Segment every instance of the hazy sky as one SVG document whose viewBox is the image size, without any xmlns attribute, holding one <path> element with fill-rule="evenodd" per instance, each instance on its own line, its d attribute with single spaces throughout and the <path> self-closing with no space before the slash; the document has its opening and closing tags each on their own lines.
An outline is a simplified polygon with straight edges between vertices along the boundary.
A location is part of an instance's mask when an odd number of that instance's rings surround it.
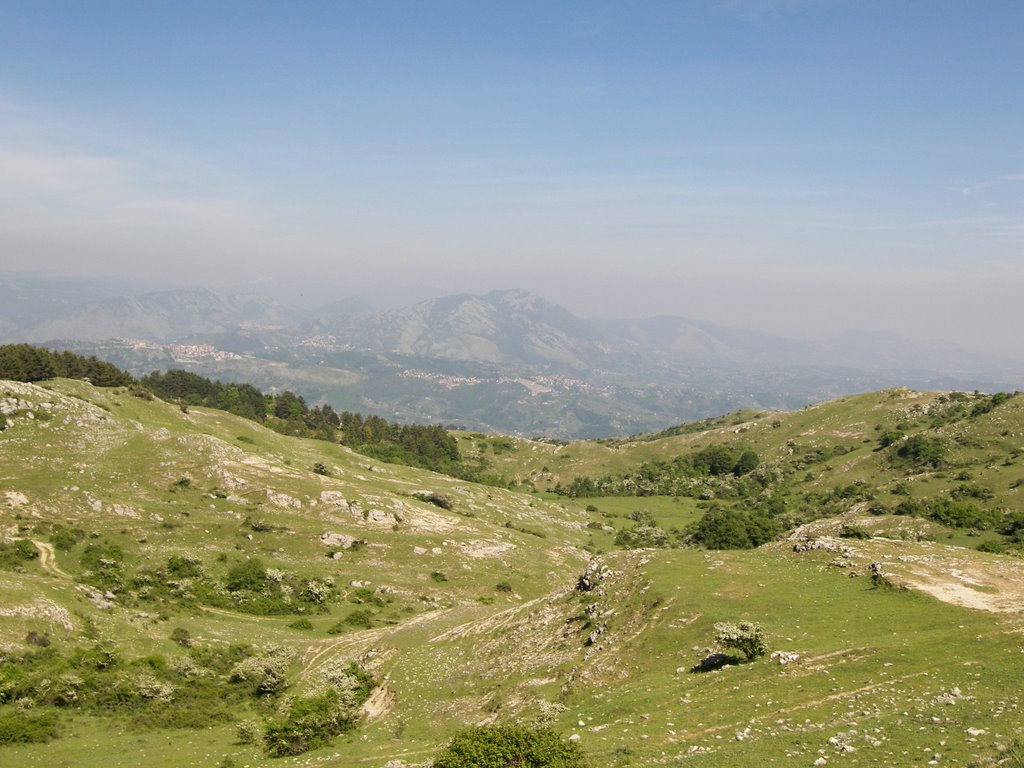
<svg viewBox="0 0 1024 768">
<path fill-rule="evenodd" d="M 236 284 L 321 301 L 356 294 L 379 306 L 456 292 L 522 286 L 586 316 L 671 314 L 806 336 L 850 327 L 887 328 L 911 337 L 1010 349 L 1024 358 L 1024 6 L 1020 0 L 692 0 L 688 2 L 252 2 L 0 1 L 0 254 L 3 269 L 149 277 L 183 283 Z"/>
</svg>

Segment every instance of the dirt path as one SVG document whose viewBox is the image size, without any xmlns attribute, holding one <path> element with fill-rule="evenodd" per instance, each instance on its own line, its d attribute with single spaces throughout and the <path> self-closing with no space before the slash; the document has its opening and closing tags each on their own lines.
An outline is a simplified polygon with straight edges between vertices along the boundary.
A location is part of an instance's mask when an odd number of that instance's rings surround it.
<svg viewBox="0 0 1024 768">
<path fill-rule="evenodd" d="M 460 636 L 469 636 L 497 630 L 503 627 L 516 618 L 523 612 L 529 610 L 534 606 L 550 598 L 548 594 L 508 608 L 497 613 L 484 616 L 459 625 L 431 638 L 426 642 L 435 643 L 448 640 Z"/>
<path fill-rule="evenodd" d="M 48 573 L 59 578 L 68 579 L 72 579 L 71 575 L 61 569 L 56 562 L 56 556 L 54 548 L 51 544 L 36 540 L 31 540 L 32 544 L 39 550 L 40 554 L 39 562 L 42 569 Z"/>
<path fill-rule="evenodd" d="M 283 617 L 277 616 L 261 616 L 253 614 L 232 611 L 204 605 L 198 606 L 202 611 L 226 617 L 245 621 L 280 622 Z"/>
<path fill-rule="evenodd" d="M 321 644 L 315 644 L 308 647 L 304 653 L 301 662 L 302 666 L 301 675 L 306 675 L 342 651 L 363 646 L 368 646 L 393 629 L 390 627 L 378 629 L 361 631 Z"/>
</svg>

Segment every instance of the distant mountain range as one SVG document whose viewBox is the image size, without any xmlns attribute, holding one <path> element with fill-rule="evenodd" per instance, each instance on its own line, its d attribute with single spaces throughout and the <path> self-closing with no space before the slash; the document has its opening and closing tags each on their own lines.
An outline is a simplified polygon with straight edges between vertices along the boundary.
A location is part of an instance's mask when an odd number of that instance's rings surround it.
<svg viewBox="0 0 1024 768">
<path fill-rule="evenodd" d="M 286 387 L 335 406 L 413 420 L 436 419 L 473 428 L 553 436 L 588 437 L 643 431 L 740 407 L 792 408 L 838 395 L 898 385 L 926 388 L 1017 389 L 1022 377 L 1016 371 L 963 349 L 926 348 L 889 333 L 853 331 L 812 340 L 800 340 L 675 317 L 589 321 L 522 289 L 448 296 L 397 309 L 376 310 L 355 297 L 312 309 L 300 309 L 257 295 L 223 294 L 200 287 L 131 292 L 97 281 L 85 281 L 76 293 L 74 281 L 0 275 L 0 289 L 9 300 L 0 305 L 0 337 L 5 341 L 27 341 L 96 354 L 140 373 L 157 368 L 186 367 L 211 376 L 248 379 L 265 387 Z"/>
</svg>

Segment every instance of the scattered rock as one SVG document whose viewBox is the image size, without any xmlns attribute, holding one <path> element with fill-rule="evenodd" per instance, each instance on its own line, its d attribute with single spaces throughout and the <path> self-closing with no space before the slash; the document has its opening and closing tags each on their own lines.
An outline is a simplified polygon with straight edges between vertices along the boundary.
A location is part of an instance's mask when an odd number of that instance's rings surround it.
<svg viewBox="0 0 1024 768">
<path fill-rule="evenodd" d="M 321 544 L 331 547 L 339 547 L 343 549 L 348 549 L 352 547 L 357 540 L 356 538 L 345 534 L 333 532 L 325 532 L 320 537 Z"/>
<path fill-rule="evenodd" d="M 302 504 L 300 500 L 283 493 L 267 489 L 266 494 L 268 502 L 278 507 L 302 509 Z"/>
<path fill-rule="evenodd" d="M 591 561 L 588 565 L 584 573 L 579 577 L 576 587 L 577 591 L 585 592 L 595 590 L 610 573 L 608 567 L 595 561 Z"/>
<path fill-rule="evenodd" d="M 820 539 L 800 540 L 793 544 L 793 551 L 798 553 L 818 550 L 841 553 L 845 555 L 851 555 L 852 551 L 846 546 L 835 540 L 827 538 Z"/>
<path fill-rule="evenodd" d="M 962 698 L 962 693 L 958 687 L 955 687 L 950 690 L 939 695 L 933 701 L 938 704 L 952 705 L 956 703 L 958 699 Z"/>
<path fill-rule="evenodd" d="M 344 508 L 348 506 L 348 502 L 340 491 L 330 490 L 325 490 L 320 493 L 319 499 L 320 503 Z"/>
<path fill-rule="evenodd" d="M 4 495 L 9 506 L 16 508 L 24 506 L 29 503 L 28 497 L 23 493 L 16 491 L 6 491 Z"/>
</svg>

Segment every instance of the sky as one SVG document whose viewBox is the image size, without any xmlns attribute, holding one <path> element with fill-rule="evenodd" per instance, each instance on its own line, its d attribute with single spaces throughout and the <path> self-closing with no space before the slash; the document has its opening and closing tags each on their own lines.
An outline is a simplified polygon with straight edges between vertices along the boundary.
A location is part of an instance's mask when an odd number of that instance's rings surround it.
<svg viewBox="0 0 1024 768">
<path fill-rule="evenodd" d="M 316 304 L 355 295 L 376 306 L 393 306 L 453 293 L 524 287 L 589 318 L 672 315 L 804 337 L 850 329 L 888 330 L 924 343 L 953 344 L 1024 360 L 1024 3 L 1014 0 L 690 0 L 686 2 L 465 2 L 438 0 L 345 2 L 0 0 L 0 269 L 240 288 Z"/>
</svg>

